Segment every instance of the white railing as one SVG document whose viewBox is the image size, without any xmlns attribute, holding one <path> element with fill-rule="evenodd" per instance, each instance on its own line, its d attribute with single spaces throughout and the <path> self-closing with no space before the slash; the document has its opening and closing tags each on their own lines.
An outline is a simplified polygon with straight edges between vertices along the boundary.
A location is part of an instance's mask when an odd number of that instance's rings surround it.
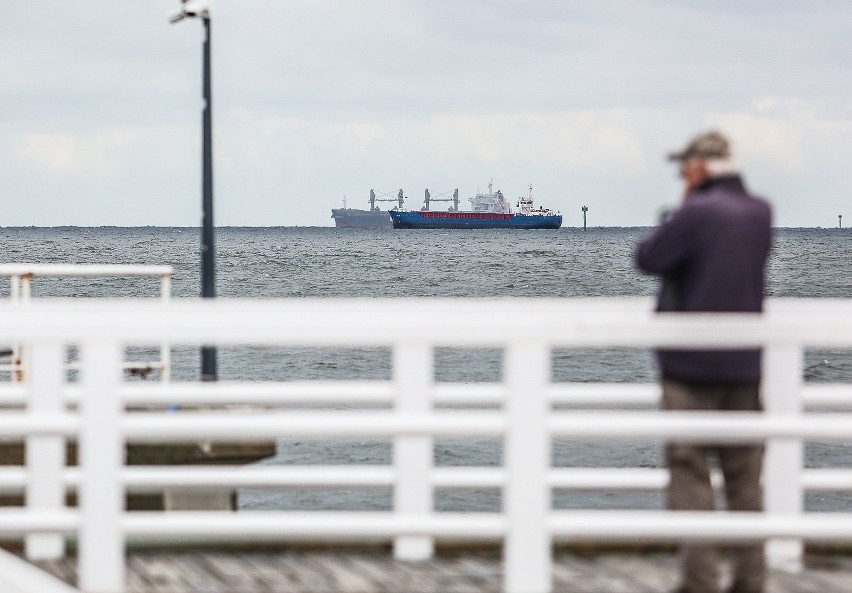
<svg viewBox="0 0 852 593">
<path fill-rule="evenodd" d="M 87 264 L 68 264 L 44 263 L 42 264 L 0 264 L 0 277 L 8 277 L 10 281 L 9 300 L 13 303 L 28 303 L 32 297 L 32 284 L 36 277 L 68 278 L 117 277 L 155 277 L 160 279 L 159 297 L 164 304 L 170 301 L 173 270 L 172 266 L 156 265 Z M 150 362 L 128 361 L 124 363 L 125 370 L 144 375 L 158 369 L 161 382 L 169 382 L 171 370 L 170 347 L 164 343 L 160 346 L 160 360 Z M 29 363 L 26 344 L 14 343 L 8 353 L 11 362 L 0 364 L 0 372 L 5 371 L 10 373 L 14 381 L 24 378 Z M 78 368 L 75 362 L 69 362 L 67 366 L 72 369 Z"/>
<path fill-rule="evenodd" d="M 552 542 L 612 541 L 767 540 L 771 563 L 795 570 L 805 541 L 852 541 L 852 514 L 803 512 L 804 489 L 852 491 L 852 469 L 803 469 L 804 440 L 852 441 L 852 385 L 802 385 L 804 347 L 852 347 L 852 301 L 774 300 L 765 315 L 653 315 L 648 299 L 376 300 L 301 300 L 279 301 L 147 302 L 42 302 L 0 305 L 0 335 L 32 345 L 31 381 L 0 387 L 0 434 L 27 442 L 27 467 L 0 470 L 0 489 L 26 491 L 27 509 L 0 512 L 0 536 L 24 538 L 29 558 L 61 556 L 66 534 L 77 538 L 80 587 L 92 593 L 123 591 L 125 546 L 128 542 L 183 543 L 254 541 L 307 542 L 392 541 L 397 558 L 428 559 L 436 541 L 503 541 L 506 592 L 549 592 Z M 767 442 L 764 513 L 552 510 L 550 496 L 552 489 L 655 489 L 665 486 L 666 470 L 632 468 L 586 469 L 550 467 L 552 439 L 677 439 L 701 442 Z M 656 403 L 659 389 L 649 385 L 552 383 L 550 361 L 554 348 L 660 347 L 764 347 L 764 413 L 694 413 L 594 408 Z M 393 379 L 379 382 L 187 383 L 126 383 L 120 371 L 124 346 L 162 343 L 195 345 L 384 346 L 392 348 Z M 122 462 L 125 443 L 283 438 L 392 438 L 395 456 L 391 466 L 127 467 Z M 123 512 L 124 493 L 180 487 L 391 486 L 395 492 L 392 512 Z M 434 383 L 433 350 L 436 346 L 497 347 L 504 349 L 503 382 L 487 384 Z M 453 436 L 503 438 L 503 467 L 433 467 L 433 438 Z M 501 513 L 440 513 L 433 510 L 434 488 L 502 488 Z M 62 354 L 69 343 L 78 345 L 82 364 L 80 383 L 66 384 Z M 65 439 L 79 442 L 80 468 L 63 468 Z M 347 411 L 279 408 L 294 404 L 321 406 L 335 402 L 364 407 Z M 63 507 L 65 489 L 79 491 L 79 509 Z M 172 403 L 193 404 L 192 411 L 167 411 Z M 221 405 L 230 403 L 244 404 L 227 412 Z M 805 412 L 805 406 L 832 412 Z"/>
</svg>

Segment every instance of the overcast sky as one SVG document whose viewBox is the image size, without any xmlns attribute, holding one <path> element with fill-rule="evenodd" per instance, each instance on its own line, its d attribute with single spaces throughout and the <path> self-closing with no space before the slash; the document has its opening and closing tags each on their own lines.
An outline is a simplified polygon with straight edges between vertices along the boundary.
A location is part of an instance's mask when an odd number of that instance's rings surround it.
<svg viewBox="0 0 852 593">
<path fill-rule="evenodd" d="M 852 5 L 849 1 L 649 0 L 217 0 L 213 7 L 213 98 L 216 225 L 329 226 L 331 207 L 366 207 L 370 189 L 394 194 L 403 187 L 410 207 L 419 209 L 426 187 L 435 195 L 457 188 L 465 199 L 493 182 L 512 200 L 532 185 L 536 202 L 562 210 L 566 226 L 582 225 L 581 205 L 587 205 L 592 226 L 653 225 L 659 208 L 678 202 L 679 182 L 664 154 L 683 145 L 696 132 L 716 128 L 728 133 L 750 189 L 774 201 L 777 226 L 836 226 L 841 213 L 852 226 Z M 46 0 L 31 2 L 4 0 L 0 8 L 0 225 L 195 225 L 200 225 L 201 24 L 197 19 L 170 25 L 166 17 L 179 0 Z"/>
</svg>

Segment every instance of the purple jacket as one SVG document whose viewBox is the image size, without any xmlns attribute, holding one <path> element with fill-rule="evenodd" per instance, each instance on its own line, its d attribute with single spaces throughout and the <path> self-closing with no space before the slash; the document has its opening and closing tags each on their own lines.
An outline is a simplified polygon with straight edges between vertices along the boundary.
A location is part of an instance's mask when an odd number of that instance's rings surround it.
<svg viewBox="0 0 852 593">
<path fill-rule="evenodd" d="M 693 192 L 674 215 L 641 241 L 636 252 L 636 264 L 645 272 L 663 276 L 663 282 L 657 311 L 756 312 L 762 311 L 765 266 L 771 244 L 771 209 L 766 201 L 749 195 L 738 176 L 712 178 Z M 692 383 L 756 383 L 760 381 L 760 350 L 740 350 L 736 351 L 658 351 L 658 359 L 664 377 Z"/>
</svg>

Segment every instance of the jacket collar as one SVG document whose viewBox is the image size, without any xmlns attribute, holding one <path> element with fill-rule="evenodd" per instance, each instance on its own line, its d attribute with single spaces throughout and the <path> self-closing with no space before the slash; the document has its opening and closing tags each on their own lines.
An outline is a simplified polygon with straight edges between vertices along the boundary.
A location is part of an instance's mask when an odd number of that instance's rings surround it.
<svg viewBox="0 0 852 593">
<path fill-rule="evenodd" d="M 726 176 L 712 177 L 703 182 L 696 190 L 703 193 L 716 190 L 720 190 L 731 193 L 740 194 L 747 194 L 747 191 L 740 175 L 727 175 Z"/>
</svg>

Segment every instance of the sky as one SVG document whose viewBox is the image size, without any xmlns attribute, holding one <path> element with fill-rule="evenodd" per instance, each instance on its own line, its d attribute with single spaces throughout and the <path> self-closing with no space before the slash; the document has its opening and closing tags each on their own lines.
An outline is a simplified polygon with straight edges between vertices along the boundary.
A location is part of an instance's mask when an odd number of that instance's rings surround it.
<svg viewBox="0 0 852 593">
<path fill-rule="evenodd" d="M 600 0 L 214 0 L 212 16 L 215 225 L 220 226 L 332 226 L 331 207 L 366 207 L 370 190 L 393 196 L 402 187 L 411 208 L 420 208 L 427 187 L 434 197 L 458 188 L 463 202 L 492 183 L 512 200 L 532 190 L 537 203 L 562 211 L 565 226 L 582 226 L 581 206 L 587 206 L 590 226 L 652 226 L 661 208 L 678 203 L 681 185 L 666 153 L 681 148 L 696 133 L 717 128 L 728 135 L 749 189 L 773 202 L 776 226 L 837 227 L 840 214 L 852 225 L 852 34 L 852 4 L 846 0 Z M 19 2 L 4 1 L 0 13 L 0 226 L 200 226 L 201 217 L 201 23 L 197 18 L 169 25 L 167 14 L 179 6 L 178 0 L 107 0 Z"/>
</svg>

